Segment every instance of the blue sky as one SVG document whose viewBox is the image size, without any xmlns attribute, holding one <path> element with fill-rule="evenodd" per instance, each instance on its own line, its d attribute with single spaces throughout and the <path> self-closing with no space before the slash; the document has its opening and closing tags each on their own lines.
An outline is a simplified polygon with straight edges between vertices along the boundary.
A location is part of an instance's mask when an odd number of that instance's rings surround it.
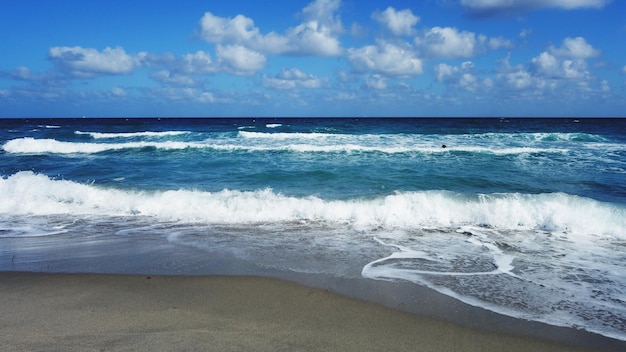
<svg viewBox="0 0 626 352">
<path fill-rule="evenodd" d="M 0 6 L 0 117 L 49 117 L 108 116 L 115 117 L 230 116 L 626 116 L 626 0 L 433 0 L 411 1 L 383 0 L 291 0 L 245 1 L 143 0 L 123 1 L 23 0 L 2 2 Z"/>
</svg>

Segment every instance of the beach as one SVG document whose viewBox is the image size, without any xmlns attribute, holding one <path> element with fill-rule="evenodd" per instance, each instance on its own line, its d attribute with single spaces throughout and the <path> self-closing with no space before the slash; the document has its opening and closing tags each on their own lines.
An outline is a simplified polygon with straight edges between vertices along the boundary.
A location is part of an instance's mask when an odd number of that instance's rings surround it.
<svg viewBox="0 0 626 352">
<path fill-rule="evenodd" d="M 4 351 L 119 351 L 123 350 L 146 351 L 208 351 L 472 351 L 578 351 L 591 350 L 534 338 L 473 329 L 441 320 L 403 312 L 372 303 L 339 295 L 325 289 L 308 287 L 277 279 L 245 276 L 165 276 L 74 274 L 51 274 L 4 272 L 0 274 L 0 337 Z"/>
<path fill-rule="evenodd" d="M 626 231 L 626 120 L 592 119 L 301 119 L 146 119 L 6 119 L 0 130 L 0 262 L 1 342 L 5 350 L 330 350 L 551 350 L 581 348 L 606 351 L 626 351 L 623 256 Z"/>
</svg>

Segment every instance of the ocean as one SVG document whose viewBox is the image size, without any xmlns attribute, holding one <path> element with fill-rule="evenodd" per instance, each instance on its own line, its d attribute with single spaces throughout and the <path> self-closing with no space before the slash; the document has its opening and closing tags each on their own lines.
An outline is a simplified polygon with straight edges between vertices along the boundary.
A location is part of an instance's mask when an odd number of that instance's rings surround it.
<svg viewBox="0 0 626 352">
<path fill-rule="evenodd" d="M 408 283 L 431 289 L 473 306 L 520 319 L 579 329 L 626 341 L 626 119 L 370 118 L 100 119 L 0 119 L 0 271 L 184 273 L 246 274 L 247 266 L 292 273 Z M 221 267 L 203 268 L 203 258 Z M 132 257 L 145 258 L 135 262 L 125 260 Z"/>
</svg>

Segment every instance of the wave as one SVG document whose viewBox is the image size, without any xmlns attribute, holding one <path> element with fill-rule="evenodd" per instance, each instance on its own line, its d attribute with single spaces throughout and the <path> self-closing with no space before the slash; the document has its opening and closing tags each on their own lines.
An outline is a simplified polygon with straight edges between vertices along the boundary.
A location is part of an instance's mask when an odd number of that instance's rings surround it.
<svg viewBox="0 0 626 352">
<path fill-rule="evenodd" d="M 201 148 L 206 146 L 198 143 L 182 142 L 131 142 L 110 144 L 100 143 L 82 143 L 60 141 L 53 139 L 35 139 L 31 137 L 26 137 L 8 141 L 1 147 L 7 153 L 26 154 L 87 154 L 126 149 L 141 149 L 145 148 L 166 149 L 170 150 L 174 149 Z"/>
<path fill-rule="evenodd" d="M 349 137 L 350 135 L 333 134 L 312 132 L 311 133 L 295 132 L 283 132 L 271 133 L 261 132 L 239 131 L 238 135 L 243 138 L 270 139 L 280 140 L 297 139 L 317 139 Z"/>
<path fill-rule="evenodd" d="M 583 133 L 546 133 L 542 132 L 518 133 L 494 133 L 462 134 L 359 134 L 355 135 L 351 134 L 333 133 L 305 132 L 262 132 L 240 131 L 237 133 L 244 138 L 256 138 L 281 140 L 290 139 L 302 139 L 300 138 L 310 139 L 345 138 L 374 139 L 409 139 L 414 141 L 435 139 L 438 140 L 450 140 L 459 141 L 463 140 L 486 141 L 548 142 L 605 142 L 608 140 L 600 135 Z"/>
<path fill-rule="evenodd" d="M 370 229 L 406 227 L 411 228 L 437 227 L 454 229 L 463 226 L 470 225 L 507 230 L 535 230 L 576 234 L 598 235 L 626 238 L 626 207 L 562 193 L 532 194 L 507 193 L 469 196 L 446 191 L 401 192 L 371 199 L 327 200 L 316 197 L 289 197 L 267 189 L 252 191 L 223 190 L 218 193 L 194 190 L 138 191 L 107 188 L 64 180 L 54 180 L 45 175 L 25 171 L 0 179 L 0 213 L 15 215 L 40 215 L 75 214 L 109 216 L 147 216 L 169 221 L 183 221 L 234 225 L 268 223 L 272 224 L 291 223 L 315 224 Z"/>
<path fill-rule="evenodd" d="M 554 132 L 550 133 L 546 132 L 532 132 L 528 133 L 493 133 L 473 134 L 471 138 L 497 140 L 503 140 L 505 139 L 526 142 L 604 142 L 608 140 L 601 135 L 584 133 L 562 133 Z"/>
<path fill-rule="evenodd" d="M 186 131 L 169 131 L 155 132 L 151 131 L 135 132 L 108 133 L 98 132 L 89 132 L 75 131 L 74 133 L 78 135 L 87 135 L 95 139 L 121 138 L 147 137 L 162 137 L 175 136 L 187 134 L 192 132 Z"/>
<path fill-rule="evenodd" d="M 300 143 L 296 141 L 289 143 L 260 144 L 256 143 L 238 143 L 234 140 L 226 140 L 216 143 L 210 140 L 199 142 L 167 141 L 162 142 L 146 141 L 115 143 L 96 143 L 59 141 L 54 139 L 37 139 L 30 137 L 25 137 L 7 141 L 2 147 L 5 152 L 19 154 L 87 154 L 128 149 L 139 149 L 150 148 L 167 150 L 196 149 L 210 149 L 226 151 L 268 151 L 334 153 L 377 152 L 390 154 L 405 153 L 439 153 L 452 152 L 485 153 L 499 155 L 537 153 L 567 153 L 568 149 L 561 148 L 509 147 L 495 146 L 491 147 L 479 146 L 447 146 L 443 148 L 429 143 L 415 144 L 378 142 L 377 144 L 355 140 L 347 140 L 340 143 Z M 310 138 L 316 138 L 313 134 Z"/>
</svg>

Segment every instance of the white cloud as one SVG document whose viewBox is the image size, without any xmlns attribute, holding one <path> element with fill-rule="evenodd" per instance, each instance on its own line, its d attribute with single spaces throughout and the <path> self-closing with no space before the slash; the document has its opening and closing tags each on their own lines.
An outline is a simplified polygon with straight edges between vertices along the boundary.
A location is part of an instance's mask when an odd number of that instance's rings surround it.
<svg viewBox="0 0 626 352">
<path fill-rule="evenodd" d="M 339 41 L 338 36 L 343 30 L 339 17 L 335 14 L 339 8 L 340 0 L 316 0 L 303 9 L 302 16 L 305 21 L 297 26 L 288 29 L 284 35 L 273 32 L 262 34 L 259 28 L 255 26 L 253 20 L 240 14 L 232 18 L 225 18 L 214 15 L 207 11 L 200 20 L 198 33 L 200 37 L 209 43 L 238 46 L 262 53 L 275 54 L 300 55 L 335 56 L 341 55 L 342 51 Z"/>
<path fill-rule="evenodd" d="M 127 96 L 128 95 L 126 91 L 122 88 L 118 87 L 114 87 L 113 89 L 112 87 L 110 94 L 114 97 L 122 98 Z"/>
<path fill-rule="evenodd" d="M 92 77 L 101 74 L 122 74 L 130 72 L 141 65 L 141 61 L 148 54 L 142 53 L 135 55 L 129 55 L 121 47 L 112 48 L 108 47 L 101 51 L 91 48 L 84 48 L 78 46 L 74 47 L 53 47 L 49 49 L 49 58 L 64 72 L 69 75 L 77 77 L 86 78 Z"/>
<path fill-rule="evenodd" d="M 191 86 L 196 84 L 195 80 L 191 77 L 185 74 L 181 74 L 174 72 L 166 70 L 162 70 L 156 72 L 151 75 L 152 78 L 162 83 L 174 85 L 185 86 Z"/>
<path fill-rule="evenodd" d="M 477 36 L 474 32 L 460 31 L 452 27 L 434 27 L 424 32 L 423 36 L 419 36 L 415 38 L 415 43 L 427 56 L 439 58 L 467 58 L 475 56 L 487 39 L 485 36 Z"/>
<path fill-rule="evenodd" d="M 274 77 L 263 76 L 263 85 L 269 88 L 280 89 L 291 89 L 299 87 L 306 88 L 321 88 L 327 83 L 325 79 L 320 78 L 314 75 L 305 73 L 295 68 L 290 69 L 284 69 Z"/>
<path fill-rule="evenodd" d="M 216 54 L 219 60 L 220 67 L 229 72 L 238 75 L 247 75 L 252 74 L 264 67 L 266 63 L 266 59 L 264 55 L 240 45 L 218 45 L 216 49 Z"/>
<path fill-rule="evenodd" d="M 543 52 L 538 56 L 532 59 L 530 63 L 530 67 L 533 74 L 547 78 L 560 79 L 575 79 L 580 80 L 589 78 L 590 74 L 587 68 L 587 64 L 585 59 L 599 55 L 600 53 L 590 45 L 581 37 L 575 38 L 566 38 L 560 48 L 556 48 L 551 45 L 547 51 Z"/>
<path fill-rule="evenodd" d="M 561 47 L 559 48 L 550 47 L 549 50 L 553 55 L 561 57 L 565 57 L 578 58 L 584 59 L 599 56 L 600 52 L 587 43 L 585 39 L 581 37 L 571 38 L 568 37 L 564 39 Z"/>
<path fill-rule="evenodd" d="M 531 76 L 529 72 L 521 69 L 515 71 L 498 74 L 498 79 L 504 82 L 505 86 L 518 90 L 524 90 L 529 88 L 533 86 L 535 79 Z"/>
<path fill-rule="evenodd" d="M 531 65 L 536 73 L 540 75 L 550 77 L 554 77 L 559 76 L 560 62 L 556 57 L 551 54 L 547 52 L 542 52 L 539 56 L 535 57 L 531 60 Z"/>
<path fill-rule="evenodd" d="M 571 10 L 583 8 L 602 8 L 611 2 L 611 0 L 461 0 L 460 3 L 473 14 L 484 16 L 506 16 L 513 15 L 529 11 L 547 8 L 555 8 L 567 10 Z"/>
<path fill-rule="evenodd" d="M 410 9 L 405 9 L 397 12 L 393 7 L 388 7 L 384 12 L 375 12 L 372 14 L 372 18 L 388 28 L 394 35 L 411 35 L 413 32 L 413 27 L 420 19 L 419 17 L 414 15 Z"/>
<path fill-rule="evenodd" d="M 533 29 L 524 29 L 520 32 L 519 36 L 521 39 L 525 39 L 529 37 L 533 32 Z"/>
<path fill-rule="evenodd" d="M 348 49 L 347 58 L 349 63 L 356 71 L 361 72 L 370 71 L 391 76 L 413 76 L 423 74 L 422 61 L 408 48 L 403 48 L 394 44 L 383 42 L 379 42 L 377 46 L 371 45 L 356 49 L 354 48 Z"/>
<path fill-rule="evenodd" d="M 488 39 L 487 43 L 487 47 L 492 50 L 506 49 L 510 49 L 514 48 L 514 44 L 509 40 L 506 39 L 502 37 L 493 37 Z"/>
<path fill-rule="evenodd" d="M 442 63 L 434 67 L 437 74 L 437 81 L 445 83 L 469 91 L 475 91 L 481 88 L 481 81 L 472 72 L 474 68 L 474 63 L 467 61 L 458 66 L 452 66 Z M 494 83 L 489 79 L 482 81 L 482 86 L 489 89 Z"/>
<path fill-rule="evenodd" d="M 435 67 L 435 71 L 437 74 L 437 80 L 441 82 L 442 82 L 448 77 L 452 76 L 455 72 L 455 67 L 449 65 L 444 63 L 441 63 Z"/>
<path fill-rule="evenodd" d="M 610 93 L 610 87 L 607 81 L 598 79 L 589 72 L 587 63 L 584 58 L 555 56 L 548 50 L 531 59 L 527 65 L 510 66 L 508 59 L 503 60 L 503 66 L 499 68 L 494 83 L 498 91 L 505 92 L 514 91 L 517 97 L 538 100 L 564 99 L 573 101 L 583 97 L 588 98 L 594 95 L 598 97 Z M 587 54 L 578 56 L 588 56 L 589 51 L 584 50 Z M 574 49 L 570 56 L 578 52 Z"/>
<path fill-rule="evenodd" d="M 378 74 L 374 74 L 365 78 L 365 83 L 368 88 L 370 88 L 380 90 L 386 89 L 387 87 L 386 79 L 382 76 Z"/>
<path fill-rule="evenodd" d="M 488 50 L 510 49 L 515 46 L 511 41 L 501 37 L 495 37 L 489 38 L 484 35 L 477 35 L 476 33 L 467 31 L 460 31 L 456 28 L 452 27 L 433 27 L 426 30 L 414 38 L 414 42 L 419 51 L 426 57 L 452 59 L 473 57 L 482 54 Z"/>
<path fill-rule="evenodd" d="M 561 65 L 564 78 L 571 79 L 585 79 L 589 78 L 590 74 L 587 68 L 587 63 L 583 60 L 564 60 Z"/>
<path fill-rule="evenodd" d="M 301 55 L 324 56 L 336 56 L 341 55 L 343 51 L 340 45 L 339 39 L 335 37 L 331 29 L 316 21 L 309 21 L 287 31 L 288 45 L 284 51 L 278 53 L 286 54 Z"/>
<path fill-rule="evenodd" d="M 341 0 L 316 0 L 307 5 L 302 11 L 302 16 L 306 22 L 317 22 L 322 26 L 327 28 L 331 33 L 336 34 L 343 32 L 343 27 L 340 19 L 337 13 L 341 4 Z"/>
<path fill-rule="evenodd" d="M 183 55 L 178 66 L 179 70 L 184 73 L 198 75 L 214 73 L 216 70 L 215 64 L 212 60 L 209 54 L 203 51 L 198 51 L 192 54 L 191 53 Z"/>
<path fill-rule="evenodd" d="M 179 102 L 207 103 L 214 103 L 216 100 L 214 96 L 211 92 L 207 92 L 199 89 L 193 88 L 161 88 L 154 91 L 155 96 L 159 98 L 159 99 L 163 98 L 167 100 Z"/>
<path fill-rule="evenodd" d="M 242 15 L 238 15 L 233 18 L 225 18 L 216 16 L 209 12 L 206 12 L 200 21 L 200 25 L 199 34 L 206 42 L 219 44 L 222 43 L 234 45 L 242 45 L 255 50 L 272 53 L 280 53 L 286 51 L 288 47 L 288 39 L 273 32 L 265 35 L 261 34 L 259 29 L 254 26 L 253 20 Z"/>
<path fill-rule="evenodd" d="M 163 83 L 182 86 L 192 86 L 198 84 L 198 77 L 218 72 L 223 69 L 220 62 L 213 61 L 210 55 L 203 51 L 196 51 L 198 52 L 185 54 L 180 57 L 176 57 L 170 54 L 158 55 L 149 55 L 148 61 L 152 65 L 165 66 L 166 69 L 160 70 L 151 74 L 151 77 Z"/>
<path fill-rule="evenodd" d="M 611 89 L 608 81 L 606 80 L 602 80 L 600 90 L 605 93 L 607 93 L 611 92 Z"/>
<path fill-rule="evenodd" d="M 8 76 L 13 79 L 27 81 L 36 81 L 40 79 L 41 75 L 36 74 L 31 71 L 28 67 L 21 66 L 5 74 Z"/>
</svg>

